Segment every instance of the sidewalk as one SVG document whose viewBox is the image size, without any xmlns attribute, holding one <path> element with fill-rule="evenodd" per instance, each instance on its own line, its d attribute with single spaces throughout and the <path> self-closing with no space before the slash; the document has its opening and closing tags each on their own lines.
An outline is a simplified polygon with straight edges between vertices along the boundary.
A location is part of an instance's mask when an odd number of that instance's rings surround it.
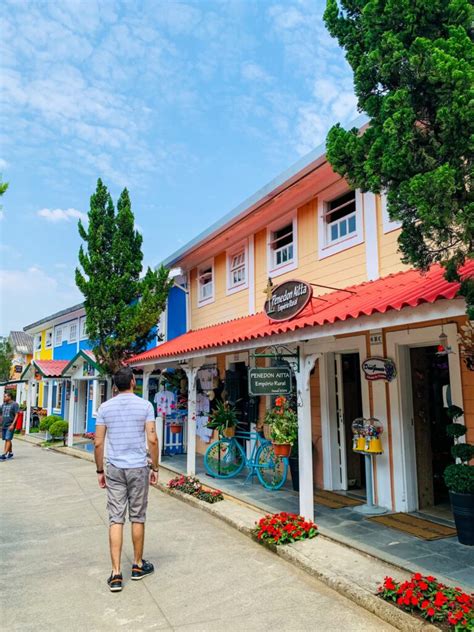
<svg viewBox="0 0 474 632">
<path fill-rule="evenodd" d="M 447 583 L 460 584 L 470 591 L 474 591 L 474 548 L 462 545 L 453 537 L 430 541 L 421 539 L 406 533 L 372 522 L 362 515 L 349 508 L 333 509 L 315 503 L 315 520 L 323 534 L 330 538 L 409 571 L 435 575 Z M 219 488 L 226 493 L 266 512 L 289 511 L 299 513 L 299 505 L 298 494 L 288 487 L 275 492 L 264 489 L 255 478 L 253 482 L 245 482 L 245 472 L 233 479 L 212 479 L 205 473 L 202 457 L 198 457 L 196 463 L 198 476 L 204 484 Z M 172 470 L 185 473 L 186 469 L 186 457 L 182 455 L 164 458 L 162 465 Z"/>
<path fill-rule="evenodd" d="M 48 631 L 165 630 L 247 632 L 278 629 L 287 632 L 323 630 L 336 631 L 392 632 L 395 628 L 294 567 L 215 518 L 157 490 L 151 490 L 147 528 L 146 556 L 156 563 L 156 574 L 140 582 L 131 582 L 127 576 L 131 562 L 131 547 L 127 524 L 124 551 L 125 588 L 121 594 L 110 594 L 105 582 L 110 566 L 108 555 L 105 501 L 104 491 L 98 488 L 93 468 L 87 461 L 18 441 L 15 445 L 15 460 L 0 464 L 4 492 L 2 512 L 1 572 L 2 629 L 26 632 Z M 225 501 L 218 504 L 231 514 L 239 505 Z"/>
</svg>

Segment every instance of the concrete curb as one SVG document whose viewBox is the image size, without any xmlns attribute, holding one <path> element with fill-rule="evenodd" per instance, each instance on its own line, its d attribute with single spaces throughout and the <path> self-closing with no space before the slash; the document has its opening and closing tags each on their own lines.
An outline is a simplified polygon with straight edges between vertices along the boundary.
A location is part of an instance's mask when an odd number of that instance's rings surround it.
<svg viewBox="0 0 474 632">
<path fill-rule="evenodd" d="M 404 632 L 439 632 L 440 628 L 412 616 L 378 597 L 374 593 L 342 575 L 311 562 L 309 557 L 303 553 L 300 549 L 311 541 L 281 546 L 266 546 L 267 549 L 289 563 L 322 582 L 329 587 L 392 626 Z M 256 538 L 253 534 L 253 526 L 262 513 L 247 504 L 234 502 L 233 498 L 225 495 L 225 500 L 213 504 L 202 501 L 188 494 L 169 489 L 164 482 L 158 482 L 154 488 L 195 508 L 202 510 L 229 525 L 256 542 Z M 73 448 L 63 447 L 48 448 L 53 451 L 92 462 L 94 461 L 93 455 Z M 320 534 L 316 539 L 350 550 L 350 548 Z M 161 466 L 165 478 L 172 478 L 177 472 Z M 400 572 L 400 568 L 394 567 L 393 572 Z"/>
</svg>

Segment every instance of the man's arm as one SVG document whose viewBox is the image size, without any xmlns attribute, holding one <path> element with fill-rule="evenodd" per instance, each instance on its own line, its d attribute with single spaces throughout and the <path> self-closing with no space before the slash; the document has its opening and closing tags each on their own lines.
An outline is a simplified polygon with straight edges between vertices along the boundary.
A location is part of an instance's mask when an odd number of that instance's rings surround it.
<svg viewBox="0 0 474 632">
<path fill-rule="evenodd" d="M 106 434 L 106 425 L 96 425 L 94 447 L 94 454 L 95 460 L 98 479 L 99 487 L 104 488 L 106 487 L 106 483 L 104 469 L 104 442 Z"/>
<path fill-rule="evenodd" d="M 156 425 L 154 420 L 152 421 L 147 421 L 145 426 L 147 442 L 151 460 L 151 465 L 152 469 L 150 475 L 150 483 L 155 484 L 158 480 L 158 466 L 159 444 L 158 437 L 156 431 Z"/>
<path fill-rule="evenodd" d="M 10 431 L 14 431 L 15 430 L 17 418 L 18 418 L 19 408 L 18 403 L 16 406 L 16 412 L 15 412 L 13 420 L 9 428 Z"/>
</svg>

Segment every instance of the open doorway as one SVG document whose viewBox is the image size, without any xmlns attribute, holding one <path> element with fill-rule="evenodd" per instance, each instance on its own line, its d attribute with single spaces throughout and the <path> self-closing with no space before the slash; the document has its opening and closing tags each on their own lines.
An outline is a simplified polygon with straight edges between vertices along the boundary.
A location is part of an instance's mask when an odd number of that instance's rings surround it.
<svg viewBox="0 0 474 632">
<path fill-rule="evenodd" d="M 337 426 L 337 434 L 339 451 L 340 471 L 340 489 L 349 491 L 365 499 L 365 475 L 364 456 L 352 450 L 352 422 L 357 418 L 363 416 L 363 407 L 361 385 L 360 362 L 359 353 L 343 353 L 335 355 L 335 378 Z"/>
<path fill-rule="evenodd" d="M 82 381 L 78 381 L 77 392 L 76 408 L 74 428 L 74 434 L 81 435 L 86 432 L 87 411 L 88 399 L 88 391 L 89 383 L 83 379 Z"/>
<path fill-rule="evenodd" d="M 438 355 L 436 346 L 410 348 L 411 383 L 412 389 L 413 415 L 418 501 L 418 510 L 446 517 L 450 516 L 449 494 L 444 482 L 443 473 L 446 466 L 454 462 L 450 452 L 453 441 L 446 434 L 446 426 L 450 421 L 446 413 L 448 404 L 450 379 L 447 355 Z"/>
</svg>

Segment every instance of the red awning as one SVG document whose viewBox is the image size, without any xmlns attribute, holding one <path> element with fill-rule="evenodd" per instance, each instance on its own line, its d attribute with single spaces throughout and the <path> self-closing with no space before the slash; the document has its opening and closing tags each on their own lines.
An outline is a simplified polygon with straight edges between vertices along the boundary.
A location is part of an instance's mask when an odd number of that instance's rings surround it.
<svg viewBox="0 0 474 632">
<path fill-rule="evenodd" d="M 195 351 L 214 348 L 222 346 L 294 331 L 301 328 L 319 326 L 389 311 L 394 310 L 399 311 L 405 307 L 416 307 L 424 303 L 433 303 L 439 299 L 455 299 L 460 284 L 447 282 L 444 277 L 444 269 L 436 264 L 425 275 L 413 270 L 397 273 L 374 281 L 348 287 L 353 294 L 339 290 L 321 296 L 324 301 L 315 296 L 305 309 L 294 319 L 280 323 L 271 323 L 264 312 L 189 332 L 132 358 L 128 362 L 134 364 L 144 361 L 177 356 Z M 468 277 L 474 276 L 474 261 L 470 261 L 463 267 L 463 276 Z"/>
</svg>

